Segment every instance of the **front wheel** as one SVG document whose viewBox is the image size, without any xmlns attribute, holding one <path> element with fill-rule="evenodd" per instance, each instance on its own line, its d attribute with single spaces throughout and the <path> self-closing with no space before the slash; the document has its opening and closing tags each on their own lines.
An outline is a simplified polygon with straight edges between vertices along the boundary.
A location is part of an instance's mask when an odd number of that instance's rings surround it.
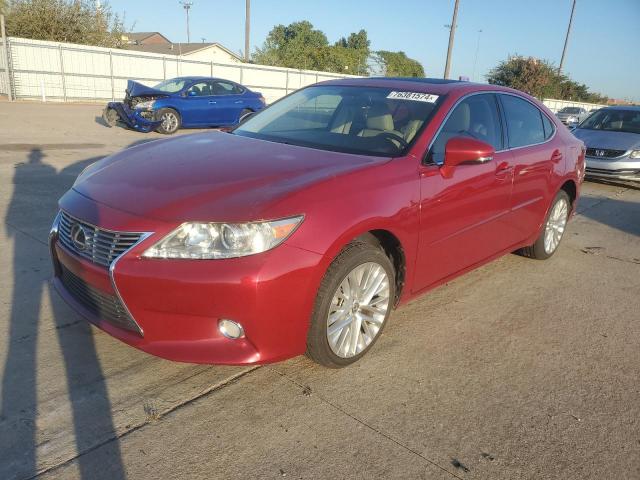
<svg viewBox="0 0 640 480">
<path fill-rule="evenodd" d="M 550 208 L 541 234 L 533 245 L 524 248 L 520 251 L 524 256 L 542 260 L 550 258 L 556 251 L 562 239 L 568 221 L 570 209 L 570 200 L 568 195 L 564 190 L 560 190 L 556 196 Z"/>
<path fill-rule="evenodd" d="M 357 241 L 348 245 L 331 264 L 324 277 L 317 295 L 307 340 L 307 355 L 316 362 L 332 368 L 344 367 L 360 359 L 373 345 L 380 335 L 391 312 L 395 295 L 395 274 L 392 262 L 382 249 L 375 245 Z"/>
<path fill-rule="evenodd" d="M 156 118 L 162 121 L 160 125 L 157 129 L 158 132 L 164 134 L 173 134 L 180 128 L 181 122 L 180 116 L 178 112 L 170 108 L 163 108 L 158 111 Z"/>
</svg>

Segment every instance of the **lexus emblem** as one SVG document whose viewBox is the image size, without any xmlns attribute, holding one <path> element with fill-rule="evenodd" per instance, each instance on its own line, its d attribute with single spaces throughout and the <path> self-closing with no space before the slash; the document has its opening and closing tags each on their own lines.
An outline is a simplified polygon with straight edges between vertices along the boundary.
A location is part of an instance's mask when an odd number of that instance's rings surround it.
<svg viewBox="0 0 640 480">
<path fill-rule="evenodd" d="M 79 251 L 84 251 L 87 247 L 86 238 L 86 234 L 84 228 L 80 224 L 76 223 L 72 225 L 70 232 L 70 236 L 74 246 Z"/>
<path fill-rule="evenodd" d="M 596 156 L 600 157 L 604 157 L 605 156 L 605 152 L 604 150 L 596 149 L 595 152 Z"/>
</svg>

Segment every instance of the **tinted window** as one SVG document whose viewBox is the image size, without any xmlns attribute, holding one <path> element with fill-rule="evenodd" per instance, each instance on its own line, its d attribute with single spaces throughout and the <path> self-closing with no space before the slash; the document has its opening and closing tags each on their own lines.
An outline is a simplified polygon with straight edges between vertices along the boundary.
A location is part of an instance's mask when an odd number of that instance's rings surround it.
<svg viewBox="0 0 640 480">
<path fill-rule="evenodd" d="M 491 144 L 497 152 L 503 148 L 501 123 L 499 117 L 496 100 L 494 94 L 482 94 L 469 96 L 457 105 L 447 119 L 433 144 L 431 151 L 431 160 L 440 164 L 444 161 L 444 153 L 446 144 L 449 139 L 456 136 L 464 136 L 476 139 Z"/>
<path fill-rule="evenodd" d="M 211 86 L 209 82 L 200 82 L 191 86 L 187 91 L 189 96 L 208 96 L 212 95 L 211 90 Z"/>
<path fill-rule="evenodd" d="M 545 132 L 542 119 L 543 116 L 539 109 L 529 102 L 523 99 L 510 95 L 501 95 L 501 101 L 503 105 L 506 119 L 509 142 L 509 146 L 512 148 L 541 143 L 545 140 Z"/>
<path fill-rule="evenodd" d="M 615 131 L 633 133 L 640 133 L 640 111 L 636 110 L 608 109 L 602 109 L 595 112 L 578 127 L 584 129 Z"/>
<path fill-rule="evenodd" d="M 230 82 L 217 81 L 212 83 L 212 87 L 213 95 L 224 95 L 237 94 L 242 92 L 242 89 L 237 85 Z"/>
<path fill-rule="evenodd" d="M 551 122 L 547 116 L 543 114 L 542 116 L 544 131 L 544 136 L 545 140 L 549 139 L 553 134 L 555 129 L 553 122 Z"/>
</svg>

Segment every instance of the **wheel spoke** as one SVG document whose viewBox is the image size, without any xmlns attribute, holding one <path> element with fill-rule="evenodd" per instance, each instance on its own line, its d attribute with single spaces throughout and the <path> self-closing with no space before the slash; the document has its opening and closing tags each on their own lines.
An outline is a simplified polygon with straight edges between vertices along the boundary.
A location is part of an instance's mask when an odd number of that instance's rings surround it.
<svg viewBox="0 0 640 480">
<path fill-rule="evenodd" d="M 347 274 L 334 293 L 327 318 L 327 340 L 332 351 L 337 355 L 344 358 L 349 358 L 357 355 L 368 347 L 377 337 L 386 318 L 390 304 L 389 276 L 382 266 L 373 262 L 368 262 L 357 266 Z"/>
</svg>

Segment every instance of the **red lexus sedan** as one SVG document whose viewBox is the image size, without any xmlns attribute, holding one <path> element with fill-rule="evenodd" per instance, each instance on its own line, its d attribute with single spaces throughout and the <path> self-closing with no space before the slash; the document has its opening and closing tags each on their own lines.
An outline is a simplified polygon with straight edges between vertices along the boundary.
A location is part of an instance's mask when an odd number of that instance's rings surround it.
<svg viewBox="0 0 640 480">
<path fill-rule="evenodd" d="M 567 221 L 575 209 L 584 172 L 584 148 L 544 105 L 521 92 L 496 86 L 438 80 L 362 78 L 324 82 L 297 91 L 250 118 L 230 133 L 209 132 L 156 141 L 130 148 L 87 167 L 60 201 L 50 238 L 57 290 L 71 305 L 98 327 L 132 346 L 163 358 L 194 363 L 241 364 L 274 362 L 304 353 L 325 366 L 342 367 L 359 359 L 371 348 L 387 323 L 392 309 L 463 273 L 515 250 L 539 260 L 551 257 L 559 246 Z"/>
</svg>

